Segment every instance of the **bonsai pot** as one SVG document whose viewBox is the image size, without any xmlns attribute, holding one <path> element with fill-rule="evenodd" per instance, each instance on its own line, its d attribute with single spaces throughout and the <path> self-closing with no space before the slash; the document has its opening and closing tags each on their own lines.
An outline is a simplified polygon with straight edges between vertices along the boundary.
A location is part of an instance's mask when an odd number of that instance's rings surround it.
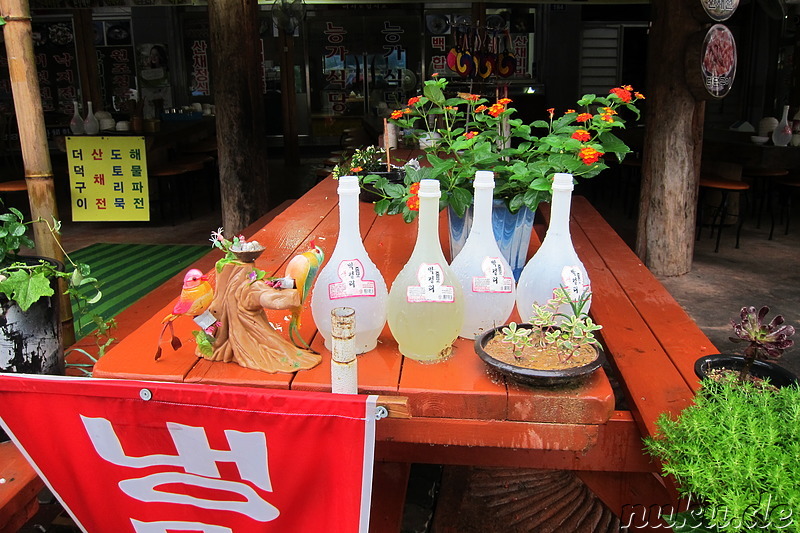
<svg viewBox="0 0 800 533">
<path fill-rule="evenodd" d="M 745 361 L 743 356 L 723 354 L 715 354 L 701 357 L 695 363 L 695 374 L 702 379 L 710 377 L 709 373 L 714 370 L 723 369 L 731 370 L 736 372 L 740 371 L 744 367 Z M 795 385 L 799 382 L 796 375 L 782 367 L 776 364 L 764 361 L 754 360 L 750 370 L 750 374 L 761 379 L 768 379 L 773 386 L 780 388 Z"/>
<path fill-rule="evenodd" d="M 404 171 L 401 169 L 387 171 L 385 164 L 380 171 L 367 171 L 359 173 L 360 176 L 375 175 L 385 177 L 390 183 L 399 184 L 403 184 L 405 175 Z M 372 184 L 362 183 L 359 198 L 360 202 L 371 203 L 375 203 L 383 198 L 373 186 Z"/>
<path fill-rule="evenodd" d="M 588 362 L 575 366 L 562 368 L 542 369 L 528 368 L 499 359 L 487 350 L 487 345 L 496 335 L 500 335 L 501 327 L 497 327 L 486 331 L 475 339 L 474 347 L 477 354 L 490 368 L 520 384 L 541 387 L 567 387 L 580 385 L 584 381 L 595 371 L 602 366 L 603 351 L 600 347 L 594 345 L 590 347 L 595 351 L 596 357 Z M 518 324 L 519 328 L 531 328 L 530 324 Z"/>
</svg>

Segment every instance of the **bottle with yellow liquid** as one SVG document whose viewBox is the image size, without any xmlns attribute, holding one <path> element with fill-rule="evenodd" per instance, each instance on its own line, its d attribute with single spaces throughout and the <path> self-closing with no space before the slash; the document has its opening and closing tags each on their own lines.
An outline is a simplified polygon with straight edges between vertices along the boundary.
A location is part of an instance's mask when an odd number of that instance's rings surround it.
<svg viewBox="0 0 800 533">
<path fill-rule="evenodd" d="M 453 343 L 459 334 L 464 318 L 464 304 L 461 285 L 445 259 L 441 247 L 438 230 L 438 204 L 440 196 L 438 180 L 421 180 L 419 191 L 419 213 L 417 241 L 411 257 L 391 285 L 388 301 L 388 323 L 402 355 L 421 362 L 432 363 L 443 361 L 450 356 Z"/>
</svg>

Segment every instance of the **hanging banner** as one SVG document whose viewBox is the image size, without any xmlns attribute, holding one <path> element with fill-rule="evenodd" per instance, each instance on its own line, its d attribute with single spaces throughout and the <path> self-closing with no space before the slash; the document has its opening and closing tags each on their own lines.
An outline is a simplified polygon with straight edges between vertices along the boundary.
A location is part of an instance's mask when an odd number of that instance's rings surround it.
<svg viewBox="0 0 800 533">
<path fill-rule="evenodd" d="M 73 221 L 148 221 L 150 217 L 145 141 L 144 137 L 126 136 L 112 137 L 100 136 L 66 137 Z"/>
<path fill-rule="evenodd" d="M 0 422 L 84 532 L 155 533 L 186 531 L 209 533 L 310 532 L 368 533 L 377 396 L 345 395 L 235 387 L 6 374 L 0 375 Z"/>
</svg>

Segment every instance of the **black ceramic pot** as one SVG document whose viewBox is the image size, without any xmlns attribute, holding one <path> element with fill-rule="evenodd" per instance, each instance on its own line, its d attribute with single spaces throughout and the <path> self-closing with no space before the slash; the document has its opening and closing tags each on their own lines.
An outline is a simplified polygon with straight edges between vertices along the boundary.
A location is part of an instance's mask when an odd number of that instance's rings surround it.
<svg viewBox="0 0 800 533">
<path fill-rule="evenodd" d="M 753 362 L 750 370 L 750 374 L 761 379 L 768 379 L 771 384 L 779 388 L 798 384 L 798 377 L 788 370 L 776 364 L 757 360 Z M 736 371 L 740 371 L 744 367 L 745 361 L 743 356 L 723 354 L 716 354 L 700 357 L 695 364 L 695 374 L 702 379 L 707 378 L 709 372 L 715 369 L 726 369 Z"/>
<path fill-rule="evenodd" d="M 498 360 L 484 350 L 487 344 L 503 327 L 497 327 L 486 331 L 475 339 L 474 348 L 479 357 L 492 369 L 516 382 L 526 385 L 540 387 L 567 387 L 576 386 L 583 382 L 595 371 L 602 366 L 603 352 L 599 346 L 592 346 L 597 352 L 597 358 L 590 362 L 581 366 L 557 370 L 540 370 L 521 367 Z M 530 324 L 521 323 L 517 326 L 521 328 L 526 327 L 530 328 Z"/>
<path fill-rule="evenodd" d="M 369 175 L 375 175 L 385 177 L 390 183 L 403 184 L 404 182 L 405 174 L 403 170 L 397 169 L 399 170 L 385 171 L 366 172 L 359 174 L 364 176 Z M 375 203 L 383 198 L 371 184 L 362 184 L 361 190 L 359 196 L 360 201 L 368 203 Z"/>
</svg>

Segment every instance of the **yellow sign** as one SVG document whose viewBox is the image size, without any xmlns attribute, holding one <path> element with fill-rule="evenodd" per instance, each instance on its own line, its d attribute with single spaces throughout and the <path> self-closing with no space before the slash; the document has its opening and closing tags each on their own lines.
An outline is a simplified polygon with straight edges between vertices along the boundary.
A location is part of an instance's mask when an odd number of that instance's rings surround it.
<svg viewBox="0 0 800 533">
<path fill-rule="evenodd" d="M 73 221 L 148 221 L 150 217 L 150 208 L 147 185 L 148 181 L 144 137 L 121 136 L 117 137 L 98 136 L 76 137 L 66 137 Z"/>
</svg>

